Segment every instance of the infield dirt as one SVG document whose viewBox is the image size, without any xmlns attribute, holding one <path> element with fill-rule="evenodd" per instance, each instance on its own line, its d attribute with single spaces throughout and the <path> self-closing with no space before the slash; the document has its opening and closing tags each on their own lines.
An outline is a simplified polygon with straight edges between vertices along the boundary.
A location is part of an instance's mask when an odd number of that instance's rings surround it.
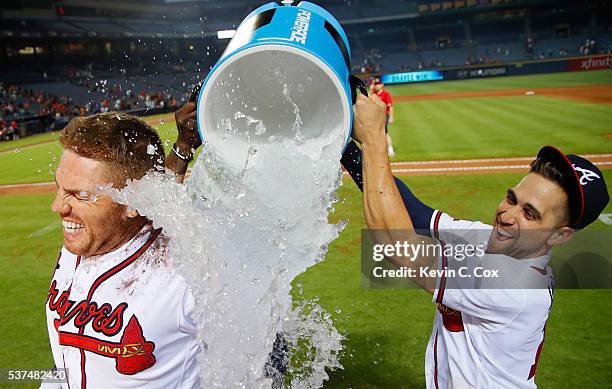
<svg viewBox="0 0 612 389">
<path fill-rule="evenodd" d="M 513 172 L 525 172 L 529 170 L 529 165 L 533 158 L 529 157 L 517 157 L 513 158 L 497 158 L 453 160 L 414 161 L 406 162 L 391 162 L 393 174 L 402 176 L 447 175 L 474 174 L 483 174 Z M 46 183 L 2 185 L 0 187 L 0 195 L 26 195 L 44 193 L 51 193 L 56 190 L 56 186 L 54 182 L 48 182 Z M 583 156 L 594 162 L 601 170 L 612 169 L 612 154 L 588 154 Z"/>
</svg>

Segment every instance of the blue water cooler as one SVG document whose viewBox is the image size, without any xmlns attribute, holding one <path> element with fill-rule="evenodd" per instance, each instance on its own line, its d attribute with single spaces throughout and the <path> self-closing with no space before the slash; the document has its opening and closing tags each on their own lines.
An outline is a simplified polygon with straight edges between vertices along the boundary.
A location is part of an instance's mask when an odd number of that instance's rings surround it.
<svg viewBox="0 0 612 389">
<path fill-rule="evenodd" d="M 284 5 L 269 3 L 255 10 L 244 19 L 224 52 L 205 80 L 198 96 L 198 127 L 203 140 L 223 151 L 225 158 L 240 158 L 251 147 L 260 143 L 281 142 L 286 139 L 305 140 L 323 136 L 338 136 L 345 146 L 350 137 L 352 118 L 351 94 L 349 81 L 350 67 L 350 49 L 346 35 L 339 23 L 330 13 L 313 3 L 303 1 L 296 5 Z"/>
</svg>

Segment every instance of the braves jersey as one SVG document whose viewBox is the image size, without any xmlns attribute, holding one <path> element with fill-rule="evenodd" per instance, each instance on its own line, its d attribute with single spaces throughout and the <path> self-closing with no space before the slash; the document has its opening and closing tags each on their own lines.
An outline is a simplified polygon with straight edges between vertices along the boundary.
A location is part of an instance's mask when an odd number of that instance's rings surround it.
<svg viewBox="0 0 612 389">
<path fill-rule="evenodd" d="M 175 272 L 167 251 L 168 239 L 147 224 L 132 240 L 111 253 L 89 258 L 74 255 L 64 248 L 60 253 L 49 290 L 46 309 L 49 338 L 56 367 L 67 369 L 68 383 L 61 386 L 69 389 L 120 388 L 194 388 L 198 386 L 196 326 L 191 316 L 194 306 L 193 298 L 183 278 Z"/>
<path fill-rule="evenodd" d="M 553 282 L 552 271 L 548 265 L 549 255 L 531 259 L 517 260 L 506 255 L 482 254 L 478 257 L 474 256 L 462 259 L 461 263 L 473 268 L 477 263 L 484 268 L 500 268 L 513 272 L 511 279 L 489 281 L 474 277 L 462 279 L 459 284 L 449 285 L 445 275 L 438 277 L 432 300 L 438 305 L 431 336 L 426 350 L 426 384 L 429 389 L 448 388 L 536 388 L 535 374 L 545 335 L 545 328 L 553 297 Z M 493 227 L 482 223 L 454 219 L 445 213 L 434 211 L 431 222 L 431 233 L 443 246 L 466 242 L 486 246 Z M 517 282 L 517 280 L 527 281 L 526 285 L 548 285 L 542 288 L 534 289 L 499 288 L 496 282 Z M 438 269 L 446 269 L 455 258 L 447 257 L 444 253 L 439 259 Z"/>
</svg>

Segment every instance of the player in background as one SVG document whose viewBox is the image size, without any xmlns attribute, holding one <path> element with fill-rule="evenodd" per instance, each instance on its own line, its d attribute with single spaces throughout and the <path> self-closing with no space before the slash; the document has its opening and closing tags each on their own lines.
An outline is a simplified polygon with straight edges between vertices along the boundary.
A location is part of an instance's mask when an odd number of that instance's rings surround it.
<svg viewBox="0 0 612 389">
<path fill-rule="evenodd" d="M 370 95 L 372 92 L 379 97 L 381 101 L 385 103 L 386 107 L 386 115 L 385 130 L 387 145 L 388 157 L 394 157 L 395 153 L 391 136 L 388 130 L 390 125 L 394 124 L 394 110 L 393 101 L 391 95 L 384 89 L 384 85 L 381 78 L 375 78 L 372 82 L 370 90 Z"/>
<path fill-rule="evenodd" d="M 359 185 L 361 169 L 363 176 L 363 206 L 365 218 L 375 243 L 407 242 L 415 247 L 439 240 L 444 247 L 457 242 L 479 244 L 485 249 L 481 254 L 472 253 L 463 258 L 434 254 L 408 258 L 393 254 L 386 257 L 396 266 L 416 270 L 411 280 L 433 295 L 433 301 L 438 307 L 426 353 L 426 388 L 536 388 L 535 375 L 545 336 L 546 323 L 553 299 L 553 274 L 548 263 L 552 247 L 565 243 L 577 232 L 596 220 L 609 201 L 608 191 L 602 174 L 590 161 L 575 155 L 566 155 L 554 147 L 546 146 L 540 150 L 527 175 L 507 192 L 495 211 L 493 225 L 455 219 L 420 202 L 403 183 L 392 176 L 384 137 L 385 105 L 376 95 L 369 98 L 359 96 L 354 111 L 353 135 L 362 143 L 363 167 L 359 157 L 359 150 L 354 147 L 344 166 Z M 435 278 L 419 272 L 420 268 L 449 269 L 458 263 L 474 264 L 505 271 L 505 279 L 450 278 L 444 271 Z"/>
</svg>

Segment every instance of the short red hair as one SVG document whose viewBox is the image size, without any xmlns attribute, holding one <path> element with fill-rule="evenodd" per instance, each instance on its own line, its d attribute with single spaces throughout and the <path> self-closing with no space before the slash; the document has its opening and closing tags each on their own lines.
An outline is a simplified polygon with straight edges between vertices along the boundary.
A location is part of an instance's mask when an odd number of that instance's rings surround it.
<svg viewBox="0 0 612 389">
<path fill-rule="evenodd" d="M 106 163 L 109 168 L 110 178 L 116 186 L 121 187 L 125 185 L 128 179 L 135 180 L 142 178 L 151 169 L 162 170 L 164 165 L 164 149 L 160 137 L 154 129 L 140 118 L 126 113 L 116 112 L 107 112 L 84 117 L 74 117 L 61 132 L 59 140 L 63 148 L 70 150 L 83 157 Z"/>
</svg>

